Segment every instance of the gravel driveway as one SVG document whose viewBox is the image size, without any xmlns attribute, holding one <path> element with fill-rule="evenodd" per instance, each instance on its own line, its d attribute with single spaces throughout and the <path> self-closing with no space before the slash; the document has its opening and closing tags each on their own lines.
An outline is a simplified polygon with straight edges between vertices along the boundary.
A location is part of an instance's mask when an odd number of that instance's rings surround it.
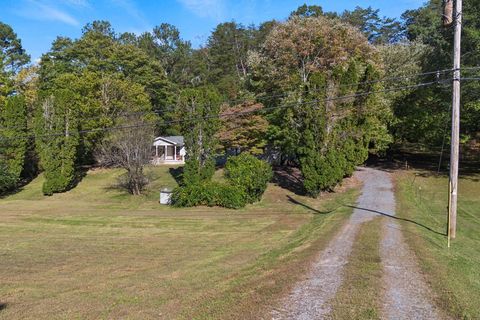
<svg viewBox="0 0 480 320">
<path fill-rule="evenodd" d="M 343 281 L 344 267 L 348 261 L 356 235 L 362 223 L 370 220 L 379 215 L 395 215 L 395 202 L 391 179 L 388 172 L 370 168 L 360 168 L 355 174 L 357 179 L 363 182 L 362 193 L 350 219 L 334 237 L 323 251 L 318 256 L 305 278 L 297 284 L 290 294 L 282 303 L 282 307 L 272 312 L 272 319 L 330 319 L 331 307 L 331 302 Z M 384 295 L 382 315 L 382 319 L 441 319 L 429 299 L 431 295 L 415 260 L 414 256 L 405 243 L 398 224 L 393 218 L 386 218 L 382 230 L 381 256 L 384 272 L 383 280 L 384 286 Z"/>
</svg>

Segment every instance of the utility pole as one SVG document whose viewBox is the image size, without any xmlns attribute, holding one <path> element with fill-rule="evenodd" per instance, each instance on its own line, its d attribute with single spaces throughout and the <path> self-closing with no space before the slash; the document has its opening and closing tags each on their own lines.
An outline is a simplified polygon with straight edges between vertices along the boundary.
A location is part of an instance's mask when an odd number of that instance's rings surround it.
<svg viewBox="0 0 480 320">
<path fill-rule="evenodd" d="M 462 0 L 456 0 L 453 14 L 454 32 L 454 49 L 453 84 L 452 113 L 451 151 L 450 162 L 449 191 L 449 201 L 448 234 L 448 240 L 455 239 L 456 235 L 457 202 L 458 188 L 459 149 L 460 115 L 460 96 L 461 58 L 461 40 L 462 18 Z"/>
</svg>

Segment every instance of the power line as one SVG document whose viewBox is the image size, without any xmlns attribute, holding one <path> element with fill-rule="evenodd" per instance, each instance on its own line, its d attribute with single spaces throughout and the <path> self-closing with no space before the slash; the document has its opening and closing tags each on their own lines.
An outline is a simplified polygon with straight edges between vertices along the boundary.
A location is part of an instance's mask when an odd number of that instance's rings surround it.
<svg viewBox="0 0 480 320">
<path fill-rule="evenodd" d="M 452 69 L 445 69 L 441 70 L 431 71 L 395 77 L 389 77 L 376 80 L 366 81 L 349 84 L 342 84 L 337 86 L 337 88 L 345 88 L 369 84 L 381 83 L 381 82 L 401 80 L 406 80 L 421 76 L 434 75 L 438 78 L 440 74 L 449 73 L 455 71 Z M 159 115 L 171 111 L 175 111 L 178 107 L 175 105 L 164 106 L 162 110 L 139 111 L 135 112 L 122 112 L 118 114 L 104 115 L 99 115 L 91 117 L 81 117 L 80 120 L 85 121 L 99 119 L 109 117 L 126 117 L 145 114 L 154 114 Z M 289 93 L 283 93 L 281 94 L 267 95 L 255 97 L 250 100 L 246 99 L 239 99 L 222 101 L 222 104 L 240 104 L 252 101 L 260 102 L 275 98 L 287 97 Z M 22 129 L 24 126 L 0 127 L 0 129 L 16 129 L 14 128 Z M 310 90 L 310 92 L 318 92 L 327 88 L 323 86 L 316 89 Z M 480 66 L 476 67 L 471 67 L 467 69 L 480 69 Z"/>
<path fill-rule="evenodd" d="M 439 158 L 438 168 L 437 173 L 439 174 L 441 170 L 441 166 L 443 158 L 444 149 L 446 140 L 447 131 L 449 122 L 450 122 L 449 119 L 447 119 L 448 121 L 445 122 L 443 137 L 442 142 L 441 150 Z M 450 105 L 448 115 L 450 115 L 452 107 L 452 105 Z"/>
<path fill-rule="evenodd" d="M 397 87 L 388 89 L 372 91 L 323 99 L 317 99 L 301 103 L 293 103 L 276 106 L 267 107 L 259 109 L 235 112 L 234 113 L 213 115 L 204 117 L 188 118 L 167 121 L 163 122 L 164 125 L 177 123 L 181 123 L 189 121 L 195 121 L 219 118 L 218 119 L 228 118 L 234 116 L 239 116 L 253 113 L 259 111 L 264 111 L 288 108 L 289 107 L 294 107 L 304 105 L 309 105 L 317 103 L 352 99 L 354 98 L 367 96 L 373 94 L 407 90 L 421 87 L 425 87 L 444 82 L 450 82 L 450 80 L 445 80 L 421 83 L 413 85 Z M 82 134 L 96 132 L 108 131 L 146 127 L 154 127 L 156 124 L 136 124 L 134 125 L 88 129 L 84 130 L 72 131 L 71 134 Z M 34 138 L 62 136 L 66 133 L 62 129 L 62 132 L 53 133 L 38 135 L 32 134 L 19 137 L 4 138 L 1 140 L 12 140 L 32 137 Z"/>
</svg>

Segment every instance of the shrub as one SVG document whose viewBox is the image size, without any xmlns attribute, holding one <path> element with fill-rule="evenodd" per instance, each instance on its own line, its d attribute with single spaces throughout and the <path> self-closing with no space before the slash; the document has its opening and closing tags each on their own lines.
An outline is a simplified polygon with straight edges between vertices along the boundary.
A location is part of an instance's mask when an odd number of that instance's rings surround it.
<svg viewBox="0 0 480 320">
<path fill-rule="evenodd" d="M 8 167 L 6 164 L 1 161 L 0 162 L 0 194 L 4 192 L 8 191 L 14 188 L 17 182 L 17 178 L 10 171 L 9 173 Z"/>
<path fill-rule="evenodd" d="M 174 207 L 190 207 L 203 205 L 208 206 L 218 206 L 235 209 L 241 208 L 246 205 L 246 196 L 242 189 L 236 186 L 214 182 L 204 182 L 202 183 L 190 184 L 178 187 L 174 189 L 171 200 Z"/>
<path fill-rule="evenodd" d="M 247 198 L 247 202 L 250 203 L 260 200 L 267 187 L 267 183 L 272 179 L 273 175 L 271 166 L 266 162 L 246 153 L 244 153 L 238 156 L 230 157 L 227 162 L 225 168 L 225 176 L 231 184 L 238 187 L 243 190 Z"/>
<path fill-rule="evenodd" d="M 356 167 L 366 161 L 368 157 L 368 147 L 364 145 L 363 141 L 355 141 L 352 139 L 348 139 L 344 144 L 342 149 L 344 153 L 346 162 L 345 173 L 346 176 L 351 176 L 355 170 Z"/>
<path fill-rule="evenodd" d="M 343 153 L 335 150 L 329 150 L 326 155 L 319 155 L 315 157 L 301 159 L 302 173 L 304 177 L 304 188 L 309 195 L 315 197 L 323 190 L 331 189 L 340 181 L 341 181 L 345 174 L 345 169 L 347 165 L 347 162 Z"/>
</svg>

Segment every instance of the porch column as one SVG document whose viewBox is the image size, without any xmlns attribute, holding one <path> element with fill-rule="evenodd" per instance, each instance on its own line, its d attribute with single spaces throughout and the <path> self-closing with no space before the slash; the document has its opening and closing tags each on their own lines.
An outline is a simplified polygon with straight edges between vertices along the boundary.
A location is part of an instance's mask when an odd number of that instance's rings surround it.
<svg viewBox="0 0 480 320">
<path fill-rule="evenodd" d="M 167 160 L 167 146 L 164 146 L 164 160 Z"/>
<path fill-rule="evenodd" d="M 176 158 L 176 145 L 174 145 L 174 156 L 173 154 L 174 160 L 178 160 Z"/>
<path fill-rule="evenodd" d="M 156 150 L 155 156 L 158 157 L 158 146 L 157 145 L 155 146 Z"/>
</svg>

